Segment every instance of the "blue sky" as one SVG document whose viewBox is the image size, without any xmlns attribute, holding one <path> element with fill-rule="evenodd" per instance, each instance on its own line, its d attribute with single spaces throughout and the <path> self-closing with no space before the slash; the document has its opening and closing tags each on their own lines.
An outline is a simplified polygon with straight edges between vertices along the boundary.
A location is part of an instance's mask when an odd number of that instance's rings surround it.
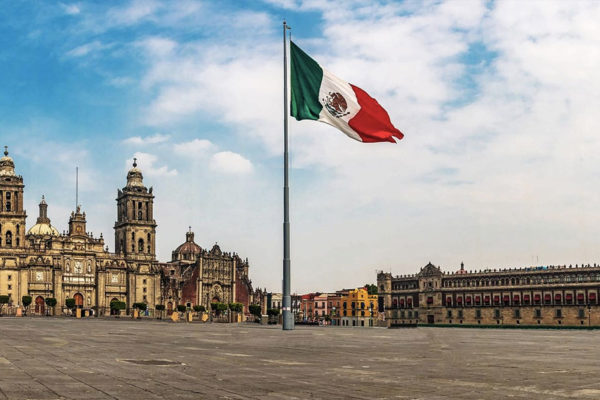
<svg viewBox="0 0 600 400">
<path fill-rule="evenodd" d="M 136 155 L 148 186 L 155 187 L 159 259 L 166 262 L 191 224 L 199 244 L 207 248 L 215 242 L 250 259 L 254 284 L 275 291 L 280 290 L 282 205 L 281 62 L 281 21 L 288 19 L 295 42 L 335 74 L 368 91 L 388 110 L 393 122 L 406 136 L 398 145 L 356 143 L 324 124 L 291 121 L 292 175 L 292 249 L 293 289 L 298 292 L 356 286 L 375 280 L 375 269 L 412 274 L 429 261 L 455 271 L 463 260 L 468 268 L 524 266 L 539 258 L 540 263 L 584 263 L 600 260 L 595 157 L 598 149 L 597 122 L 599 7 L 596 2 L 434 1 L 419 2 L 278 0 L 248 2 L 158 1 L 91 2 L 9 1 L 0 6 L 0 135 L 25 179 L 28 226 L 34 223 L 41 194 L 46 195 L 53 224 L 63 231 L 74 206 L 74 169 L 80 167 L 81 203 L 88 216 L 88 230 L 103 234 L 112 250 L 116 189 L 125 185 L 125 173 Z"/>
</svg>

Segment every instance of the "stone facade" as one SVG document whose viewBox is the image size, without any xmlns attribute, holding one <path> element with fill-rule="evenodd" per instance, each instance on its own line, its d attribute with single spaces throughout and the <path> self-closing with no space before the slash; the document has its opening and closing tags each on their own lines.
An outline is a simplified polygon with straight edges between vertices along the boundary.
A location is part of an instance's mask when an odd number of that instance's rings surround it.
<svg viewBox="0 0 600 400">
<path fill-rule="evenodd" d="M 488 325 L 578 326 L 600 326 L 600 307 L 598 303 L 600 284 L 600 265 L 552 266 L 475 271 L 466 271 L 463 264 L 458 272 L 448 273 L 430 263 L 417 274 L 393 277 L 390 273 L 378 272 L 377 279 L 379 292 L 378 309 L 384 311 L 387 325 L 415 324 Z"/>
<path fill-rule="evenodd" d="M 202 305 L 208 310 L 212 302 L 229 303 L 238 302 L 243 304 L 245 313 L 249 313 L 248 306 L 254 302 L 252 283 L 249 277 L 249 267 L 248 260 L 243 260 L 235 253 L 223 252 L 216 243 L 209 251 L 204 249 L 194 242 L 194 234 L 191 230 L 186 233 L 186 241 L 172 252 L 172 260 L 167 263 L 161 263 L 163 274 L 163 297 L 165 298 L 167 310 L 171 310 L 178 304 L 183 304 L 189 306 Z"/>
<path fill-rule="evenodd" d="M 145 197 L 146 210 L 152 210 L 152 189 L 148 190 L 143 186 L 141 171 L 135 167 L 129 171 L 126 188 L 119 192 L 118 207 L 118 220 L 115 226 L 116 241 L 128 238 L 127 245 L 132 241 L 143 240 L 148 246 L 126 248 L 121 245 L 117 253 L 109 253 L 102 236 L 96 238 L 86 230 L 86 215 L 79 206 L 70 216 L 68 232 L 59 233 L 48 217 L 48 205 L 43 197 L 39 207 L 39 216 L 35 225 L 26 231 L 26 214 L 23 208 L 24 189 L 23 178 L 15 174 L 14 162 L 6 150 L 0 161 L 0 268 L 0 294 L 8 295 L 12 305 L 19 305 L 23 296 L 28 295 L 33 298 L 33 312 L 45 313 L 45 298 L 57 298 L 57 310 L 63 309 L 67 298 L 73 298 L 79 308 L 95 310 L 100 313 L 110 313 L 110 302 L 114 300 L 125 301 L 130 308 L 135 302 L 145 302 L 151 309 L 161 300 L 160 274 L 154 252 L 154 237 L 156 224 L 151 218 L 151 211 L 145 211 L 142 219 L 136 219 L 130 209 L 132 202 L 131 191 L 135 190 L 137 195 Z"/>
</svg>

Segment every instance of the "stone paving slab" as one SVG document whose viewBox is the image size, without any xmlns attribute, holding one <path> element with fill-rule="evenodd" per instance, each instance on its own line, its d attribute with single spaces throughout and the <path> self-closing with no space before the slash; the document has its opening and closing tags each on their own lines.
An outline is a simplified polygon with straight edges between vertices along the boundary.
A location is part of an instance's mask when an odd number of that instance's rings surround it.
<svg viewBox="0 0 600 400">
<path fill-rule="evenodd" d="M 118 319 L 0 318 L 0 399 L 343 399 L 552 399 L 600 399 L 600 332 L 563 330 L 514 330 L 435 328 L 389 329 L 380 328 L 298 327 L 295 331 L 284 332 L 278 327 L 253 325 L 172 323 L 164 321 Z"/>
</svg>

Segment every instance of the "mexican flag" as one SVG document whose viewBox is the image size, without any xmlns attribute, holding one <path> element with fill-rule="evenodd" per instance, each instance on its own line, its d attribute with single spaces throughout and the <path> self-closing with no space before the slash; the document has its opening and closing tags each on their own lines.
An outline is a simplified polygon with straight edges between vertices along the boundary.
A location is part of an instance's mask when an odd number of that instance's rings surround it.
<svg viewBox="0 0 600 400">
<path fill-rule="evenodd" d="M 337 128 L 350 137 L 361 142 L 390 142 L 395 143 L 394 137 L 402 139 L 404 135 L 393 126 L 387 113 L 380 104 L 363 90 L 338 78 L 320 65 L 292 42 L 290 42 L 291 68 L 291 115 L 298 120 L 315 120 L 327 123 Z"/>
</svg>

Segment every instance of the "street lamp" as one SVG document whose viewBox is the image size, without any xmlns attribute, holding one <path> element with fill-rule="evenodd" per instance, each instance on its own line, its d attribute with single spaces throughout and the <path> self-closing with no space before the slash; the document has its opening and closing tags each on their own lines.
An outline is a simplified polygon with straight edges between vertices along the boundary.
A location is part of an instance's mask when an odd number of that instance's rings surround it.
<svg viewBox="0 0 600 400">
<path fill-rule="evenodd" d="M 336 311 L 336 307 L 334 305 L 332 308 L 332 321 L 335 322 Z"/>
<path fill-rule="evenodd" d="M 371 305 L 369 308 L 369 318 L 370 318 L 369 322 L 369 326 L 371 327 L 373 326 L 372 311 L 373 309 Z"/>
</svg>

